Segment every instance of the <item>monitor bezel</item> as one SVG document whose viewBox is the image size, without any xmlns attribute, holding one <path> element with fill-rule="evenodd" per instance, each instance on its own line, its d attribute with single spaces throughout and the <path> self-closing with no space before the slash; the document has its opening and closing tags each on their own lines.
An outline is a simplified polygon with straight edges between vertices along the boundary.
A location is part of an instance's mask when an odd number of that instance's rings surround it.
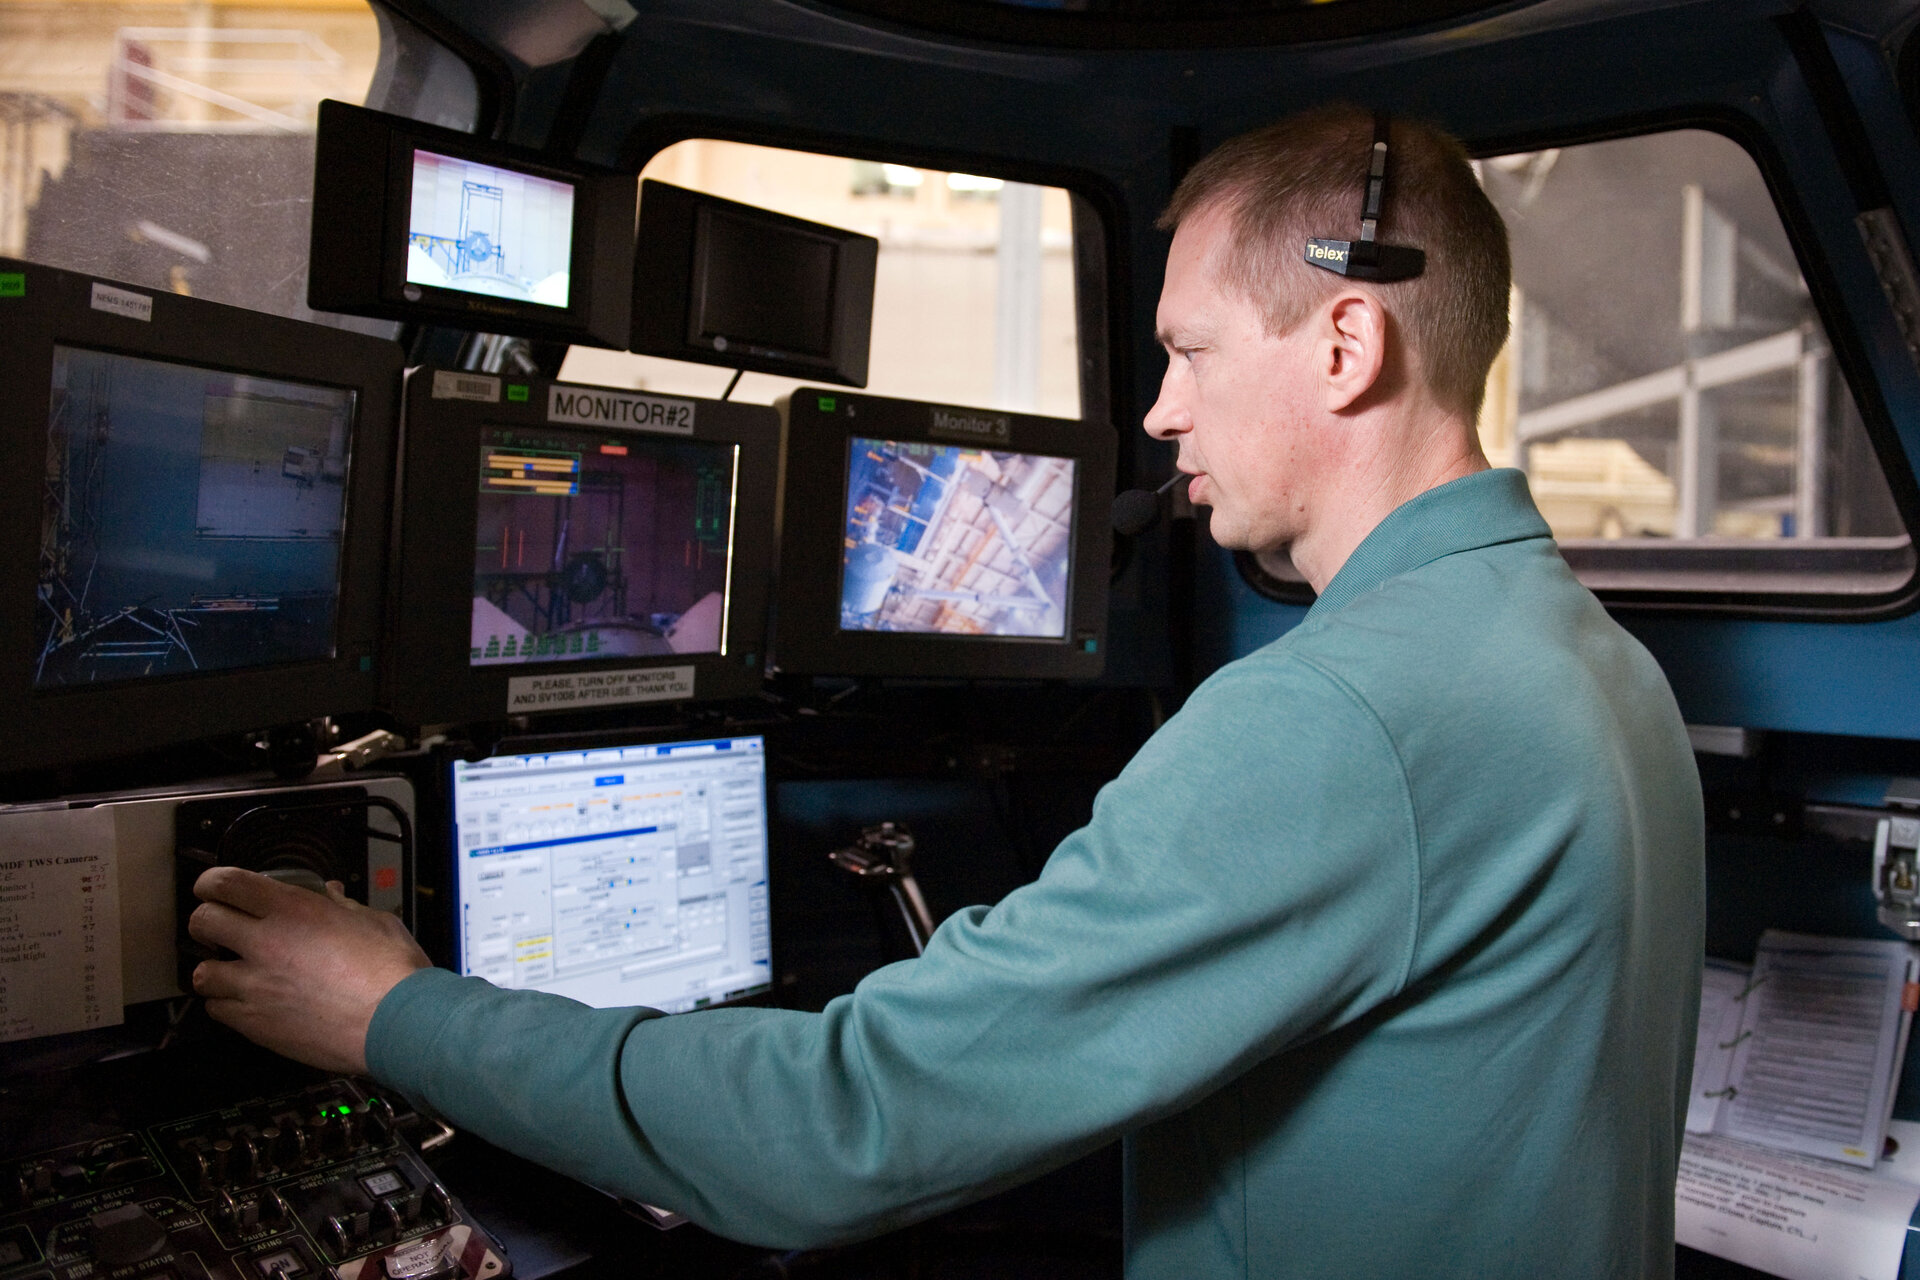
<svg viewBox="0 0 1920 1280">
<path fill-rule="evenodd" d="M 832 387 L 801 387 L 779 401 L 786 432 L 774 670 L 791 674 L 976 679 L 1085 679 L 1100 676 L 1105 662 L 1112 500 L 1117 442 L 1111 428 L 1095 422 L 852 394 Z M 1075 459 L 1075 516 L 1068 610 L 1062 638 L 968 637 L 919 633 L 843 631 L 839 628 L 848 451 L 855 436 L 940 445 L 987 444 L 994 449 Z M 995 424 L 993 439 L 971 438 L 934 426 L 936 413 Z"/>
<path fill-rule="evenodd" d="M 382 318 L 443 323 L 466 329 L 619 348 L 626 344 L 630 292 L 623 286 L 632 269 L 636 182 L 632 176 L 330 100 L 321 101 L 317 129 L 307 303 L 313 308 Z M 408 285 L 405 276 L 414 155 L 421 150 L 573 185 L 574 199 L 568 307 L 562 308 L 433 286 Z M 369 208 L 379 210 L 376 234 L 368 236 Z"/>
<path fill-rule="evenodd" d="M 739 697 L 758 692 L 762 682 L 770 589 L 779 443 L 779 416 L 766 406 L 629 392 L 538 378 L 513 378 L 420 366 L 407 372 L 401 485 L 390 606 L 394 659 L 383 698 L 384 707 L 406 726 L 498 721 L 529 712 L 509 707 L 510 679 L 689 666 L 695 670 L 692 698 L 617 705 L 615 711 Z M 724 653 L 636 656 L 472 666 L 470 656 L 474 542 L 479 476 L 479 432 L 486 427 L 648 433 L 640 428 L 548 418 L 554 388 L 599 398 L 609 404 L 626 401 L 665 401 L 691 406 L 693 429 L 686 433 L 659 433 L 663 438 L 739 445 L 732 542 L 733 566 Z M 435 396 L 436 378 L 492 379 L 498 398 L 492 401 Z M 553 713 L 593 711 L 595 706 L 554 707 Z"/>
<path fill-rule="evenodd" d="M 640 202 L 633 282 L 629 349 L 636 353 L 788 377 L 864 387 L 868 378 L 874 291 L 880 242 L 871 236 L 644 178 L 639 184 Z M 692 328 L 695 291 L 706 270 L 700 224 L 717 212 L 777 231 L 796 232 L 833 242 L 836 248 L 828 355 L 821 356 L 732 342 L 723 351 L 696 339 Z"/>
<path fill-rule="evenodd" d="M 8 340 L 0 345 L 0 378 L 13 390 L 0 409 L 0 450 L 35 477 L 44 471 L 54 347 L 65 347 L 355 391 L 332 656 L 174 675 L 35 689 L 32 678 L 42 486 L 6 486 L 0 493 L 0 545 L 19 549 L 0 568 L 0 615 L 0 743 L 0 773 L 60 766 L 326 716 L 373 711 L 379 679 L 381 614 L 403 351 L 389 340 L 36 264 L 0 258 L 0 272 L 21 274 L 23 293 L 0 299 Z"/>
<path fill-rule="evenodd" d="M 766 839 L 765 861 L 769 906 L 773 890 L 772 740 L 766 729 L 724 734 L 697 731 L 685 724 L 667 727 L 619 729 L 585 733 L 505 737 L 492 743 L 481 755 L 443 759 L 439 781 L 445 790 L 443 851 L 448 901 L 446 954 L 447 968 L 464 976 L 465 958 L 460 913 L 460 857 L 456 811 L 456 770 L 481 759 L 549 753 L 558 754 L 643 746 L 693 744 L 722 740 L 760 738 L 762 745 L 761 797 Z M 777 983 L 771 976 L 779 972 L 779 939 L 774 933 L 769 909 L 769 988 L 683 1012 L 702 1012 L 714 1008 L 771 1004 Z"/>
</svg>

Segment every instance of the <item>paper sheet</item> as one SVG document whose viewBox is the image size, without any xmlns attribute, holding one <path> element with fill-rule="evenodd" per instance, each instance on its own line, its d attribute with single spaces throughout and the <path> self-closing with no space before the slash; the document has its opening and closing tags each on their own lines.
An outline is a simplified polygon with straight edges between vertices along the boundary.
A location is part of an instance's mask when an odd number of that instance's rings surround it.
<svg viewBox="0 0 1920 1280">
<path fill-rule="evenodd" d="M 1744 1010 L 1744 1001 L 1751 988 L 1751 966 L 1708 958 L 1705 964 L 1686 1129 L 1694 1134 L 1713 1131 L 1730 1092 L 1730 1078 Z"/>
<path fill-rule="evenodd" d="M 14 810 L 0 816 L 0 1042 L 119 1024 L 123 1019 L 120 931 L 112 813 L 105 810 Z"/>
<path fill-rule="evenodd" d="M 1676 1238 L 1678 1243 L 1791 1280 L 1897 1280 L 1910 1217 L 1920 1199 L 1920 1186 L 1826 1161 L 1781 1153 L 1723 1138 L 1686 1134 L 1681 1156 L 1676 1198 Z"/>
<path fill-rule="evenodd" d="M 1739 1087 L 1722 1114 L 1718 1130 L 1727 1136 L 1871 1168 L 1878 1159 L 1909 1019 L 1902 1009 L 1903 991 L 1913 975 L 1913 952 L 1898 941 L 1818 937 L 1767 931 L 1757 952 L 1743 1035 L 1735 1051 L 1731 1078 Z"/>
</svg>

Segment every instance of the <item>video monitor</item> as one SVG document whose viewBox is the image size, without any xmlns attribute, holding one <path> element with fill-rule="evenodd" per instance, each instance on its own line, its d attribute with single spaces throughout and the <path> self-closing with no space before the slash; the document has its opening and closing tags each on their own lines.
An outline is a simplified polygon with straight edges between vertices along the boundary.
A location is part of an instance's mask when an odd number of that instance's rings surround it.
<svg viewBox="0 0 1920 1280">
<path fill-rule="evenodd" d="M 630 349 L 639 353 L 793 377 L 865 386 L 879 243 L 873 237 L 649 180 L 641 181 Z"/>
<path fill-rule="evenodd" d="M 566 309 L 569 302 L 575 187 L 572 183 L 416 148 L 413 152 L 407 232 L 406 283 Z"/>
<path fill-rule="evenodd" d="M 470 662 L 474 667 L 542 661 L 573 662 L 627 655 L 716 654 L 723 648 L 733 531 L 734 446 L 726 443 L 564 428 L 529 429 L 481 428 L 474 558 Z"/>
<path fill-rule="evenodd" d="M 328 658 L 332 655 L 355 391 L 56 344 L 46 436 L 50 498 L 41 536 L 34 687 L 45 688 Z"/>
<path fill-rule="evenodd" d="M 764 739 L 756 736 L 501 754 L 452 764 L 455 969 L 505 988 L 547 991 L 596 1007 L 646 1007 L 673 1014 L 746 999 L 771 990 L 771 941 L 768 904 L 769 851 Z"/>
<path fill-rule="evenodd" d="M 1102 669 L 1115 441 L 1110 428 L 1097 424 L 801 388 L 785 400 L 787 443 L 775 665 L 779 670 L 814 674 L 1032 678 L 1091 677 Z"/>
<path fill-rule="evenodd" d="M 854 436 L 849 443 L 845 543 L 840 589 L 841 630 L 1061 639 L 1066 632 L 1077 462 L 1073 459 L 922 441 L 893 441 Z"/>
<path fill-rule="evenodd" d="M 22 263 L 0 261 L 0 368 L 15 391 L 0 408 L 0 447 L 34 484 L 0 488 L 0 589 L 16 602 L 0 616 L 0 711 L 19 731 L 0 741 L 0 770 L 75 761 L 226 732 L 372 709 L 402 352 L 380 339 Z"/>
<path fill-rule="evenodd" d="M 633 244 L 635 184 L 633 177 L 328 100 L 320 104 L 316 152 L 308 303 L 316 309 L 449 324 L 469 329 L 618 347 L 627 341 Z"/>
<path fill-rule="evenodd" d="M 400 552 L 393 603 L 397 665 L 388 705 L 407 724 L 426 724 L 617 707 L 639 702 L 739 696 L 757 689 L 763 665 L 780 423 L 771 408 L 424 368 L 409 373 Z"/>
</svg>

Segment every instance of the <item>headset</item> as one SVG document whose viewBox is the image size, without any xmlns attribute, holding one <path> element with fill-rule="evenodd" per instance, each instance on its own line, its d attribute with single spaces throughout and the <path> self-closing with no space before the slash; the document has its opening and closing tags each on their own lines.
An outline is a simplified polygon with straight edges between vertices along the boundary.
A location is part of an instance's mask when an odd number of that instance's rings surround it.
<svg viewBox="0 0 1920 1280">
<path fill-rule="evenodd" d="M 1351 278 L 1382 282 L 1402 281 L 1422 275 L 1426 259 L 1423 249 L 1377 242 L 1376 235 L 1385 195 L 1388 165 L 1390 116 L 1378 111 L 1374 116 L 1374 138 L 1363 206 L 1359 237 L 1356 241 L 1316 238 L 1307 240 L 1304 255 L 1307 264 Z"/>
</svg>

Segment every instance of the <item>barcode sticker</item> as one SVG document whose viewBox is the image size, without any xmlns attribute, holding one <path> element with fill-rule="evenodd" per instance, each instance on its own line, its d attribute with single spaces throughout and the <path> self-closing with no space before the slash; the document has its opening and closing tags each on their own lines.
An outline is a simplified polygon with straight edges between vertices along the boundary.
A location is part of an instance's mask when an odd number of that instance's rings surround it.
<svg viewBox="0 0 1920 1280">
<path fill-rule="evenodd" d="M 500 402 L 501 379 L 490 375 L 436 370 L 433 378 L 432 399 L 454 399 L 493 403 Z"/>
</svg>

